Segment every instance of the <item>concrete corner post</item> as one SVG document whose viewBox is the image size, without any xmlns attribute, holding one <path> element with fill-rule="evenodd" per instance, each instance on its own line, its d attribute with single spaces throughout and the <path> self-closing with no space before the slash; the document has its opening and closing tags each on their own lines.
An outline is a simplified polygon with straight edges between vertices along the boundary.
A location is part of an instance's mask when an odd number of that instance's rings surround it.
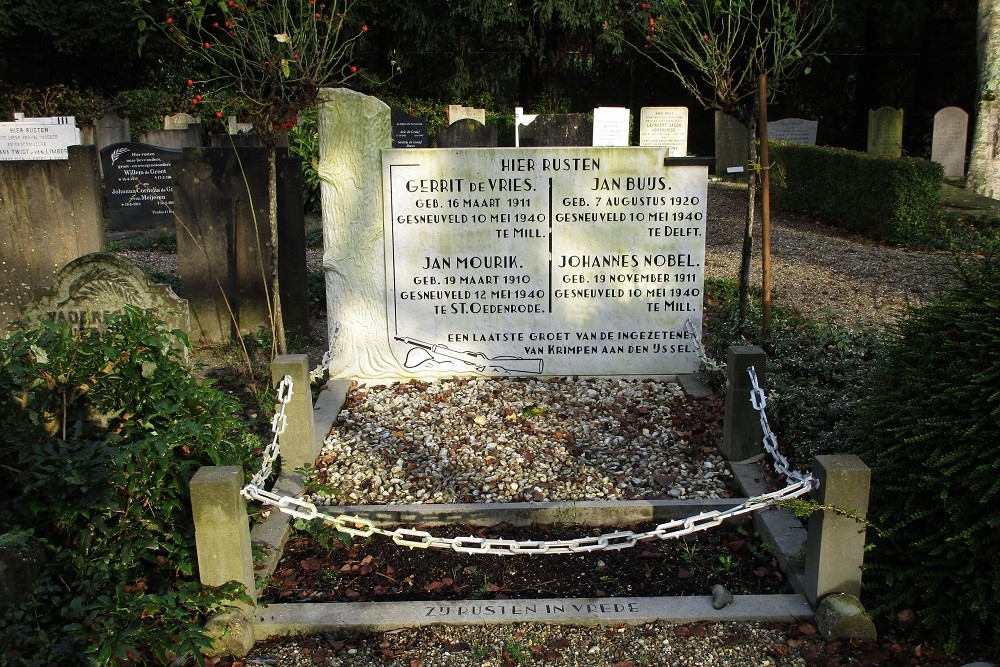
<svg viewBox="0 0 1000 667">
<path fill-rule="evenodd" d="M 255 601 L 256 596 L 249 525 L 245 498 L 240 494 L 244 481 L 242 468 L 238 466 L 204 466 L 198 470 L 189 485 L 195 528 L 195 536 L 200 582 L 206 585 L 217 586 L 234 580 L 243 584 L 251 598 Z"/>
<path fill-rule="evenodd" d="M 312 465 L 317 455 L 313 406 L 311 396 L 308 357 L 304 354 L 289 354 L 275 357 L 271 364 L 272 383 L 275 388 L 285 375 L 291 376 L 293 384 L 293 393 L 291 401 L 285 408 L 287 426 L 284 433 L 279 439 L 280 456 L 282 471 L 289 473 L 305 465 Z"/>
<path fill-rule="evenodd" d="M 721 446 L 722 454 L 730 461 L 742 461 L 762 453 L 762 432 L 759 415 L 750 402 L 750 393 L 752 386 L 748 372 L 749 367 L 754 366 L 759 383 L 763 386 L 765 378 L 766 356 L 762 348 L 755 346 L 733 346 L 728 349 L 723 441 Z"/>
<path fill-rule="evenodd" d="M 823 597 L 831 593 L 844 593 L 860 597 L 865 537 L 865 526 L 853 518 L 830 510 L 822 510 L 814 513 L 809 520 L 806 547 L 805 576 L 806 598 L 814 608 Z M 859 518 L 865 519 L 868 507 L 871 475 L 870 469 L 856 455 L 825 455 L 814 458 L 813 473 L 820 483 L 818 490 L 813 493 L 813 499 L 820 503 L 855 512 Z"/>
</svg>

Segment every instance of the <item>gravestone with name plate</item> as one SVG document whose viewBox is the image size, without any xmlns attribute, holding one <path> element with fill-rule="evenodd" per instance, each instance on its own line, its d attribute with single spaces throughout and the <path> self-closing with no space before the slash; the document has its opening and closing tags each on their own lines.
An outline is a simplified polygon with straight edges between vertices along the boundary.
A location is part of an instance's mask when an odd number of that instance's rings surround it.
<svg viewBox="0 0 1000 667">
<path fill-rule="evenodd" d="M 630 114 L 630 109 L 622 107 L 598 107 L 593 110 L 593 130 L 592 145 L 597 147 L 629 146 Z"/>
<path fill-rule="evenodd" d="M 81 144 L 81 135 L 73 116 L 27 118 L 20 114 L 15 114 L 15 120 L 11 122 L 0 122 L 0 161 L 55 160 L 69 160 L 68 146 Z"/>
<path fill-rule="evenodd" d="M 464 148 L 497 147 L 497 128 L 493 125 L 485 126 L 481 123 L 471 118 L 466 118 L 453 123 L 448 126 L 442 126 L 438 128 L 435 137 L 435 146 L 439 148 Z"/>
<path fill-rule="evenodd" d="M 818 125 L 818 121 L 799 118 L 788 118 L 767 123 L 768 141 L 781 141 L 792 143 L 810 145 L 816 145 Z"/>
<path fill-rule="evenodd" d="M 940 164 L 944 167 L 945 177 L 951 179 L 958 179 L 964 177 L 969 114 L 959 107 L 950 106 L 942 109 L 935 113 L 932 140 L 931 160 Z"/>
<path fill-rule="evenodd" d="M 107 212 L 111 222 L 111 229 L 115 231 L 134 229 L 151 229 L 173 226 L 173 192 L 170 162 L 181 157 L 183 151 L 166 149 L 143 144 L 126 142 L 110 145 L 101 150 L 101 161 L 107 198 Z"/>
<path fill-rule="evenodd" d="M 393 148 L 427 148 L 429 144 L 428 126 L 424 120 L 398 109 L 393 109 L 391 113 L 393 144 Z"/>
<path fill-rule="evenodd" d="M 889 107 L 882 107 L 876 110 L 869 110 L 867 152 L 874 155 L 898 158 L 902 156 L 903 110 Z"/>
<path fill-rule="evenodd" d="M 721 176 L 732 176 L 745 174 L 749 158 L 749 132 L 746 126 L 735 118 L 720 111 L 715 111 L 715 174 Z"/>
<path fill-rule="evenodd" d="M 592 121 L 587 114 L 540 114 L 535 116 L 533 121 L 519 128 L 519 138 L 520 146 L 527 147 L 553 147 L 586 146 L 591 144 L 593 133 Z"/>
<path fill-rule="evenodd" d="M 670 156 L 677 157 L 687 156 L 688 107 L 642 107 L 640 115 L 640 146 L 664 146 L 668 148 Z"/>
<path fill-rule="evenodd" d="M 150 283 L 141 269 L 125 259 L 109 253 L 91 253 L 71 261 L 58 272 L 51 287 L 37 292 L 35 298 L 23 311 L 24 318 L 29 321 L 46 319 L 61 323 L 68 323 L 76 329 L 100 326 L 107 314 L 123 312 L 128 305 L 145 311 L 159 321 L 168 330 L 179 330 L 187 334 L 191 325 L 187 301 L 179 298 L 168 285 Z"/>
</svg>

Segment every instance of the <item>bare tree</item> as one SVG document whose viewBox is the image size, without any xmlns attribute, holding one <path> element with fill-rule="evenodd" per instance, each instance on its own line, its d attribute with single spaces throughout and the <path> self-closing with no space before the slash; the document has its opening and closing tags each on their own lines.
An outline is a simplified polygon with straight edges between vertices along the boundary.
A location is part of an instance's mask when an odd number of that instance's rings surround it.
<svg viewBox="0 0 1000 667">
<path fill-rule="evenodd" d="M 991 197 L 1000 197 L 1000 0 L 979 0 L 977 31 L 978 79 L 977 106 L 967 183 L 967 187 L 978 193 Z"/>
</svg>

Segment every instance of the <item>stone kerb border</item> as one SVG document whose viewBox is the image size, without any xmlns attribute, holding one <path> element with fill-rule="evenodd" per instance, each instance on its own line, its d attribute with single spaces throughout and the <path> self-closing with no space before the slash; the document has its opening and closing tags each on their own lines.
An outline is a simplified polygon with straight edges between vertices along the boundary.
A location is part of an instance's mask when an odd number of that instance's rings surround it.
<svg viewBox="0 0 1000 667">
<path fill-rule="evenodd" d="M 322 603 L 265 605 L 231 612 L 220 626 L 217 653 L 245 654 L 250 648 L 236 642 L 224 643 L 225 636 L 250 634 L 258 641 L 274 636 L 321 632 L 339 629 L 375 631 L 441 622 L 455 624 L 534 622 L 573 624 L 644 623 L 660 619 L 674 622 L 809 619 L 821 598 L 835 592 L 859 595 L 865 533 L 854 520 L 825 510 L 813 514 L 807 531 L 787 508 L 753 513 L 753 520 L 764 539 L 774 547 L 795 595 L 736 596 L 734 603 L 720 610 L 713 609 L 710 596 L 648 598 L 569 599 L 387 603 Z M 291 530 L 291 517 L 275 510 L 247 535 L 246 504 L 239 492 L 243 482 L 240 468 L 205 467 L 198 471 L 191 484 L 201 582 L 212 585 L 231 580 L 241 581 L 256 601 L 257 585 L 274 571 Z M 528 503 L 338 507 L 336 512 L 362 516 L 384 525 L 419 523 L 425 525 L 560 522 L 607 526 L 684 517 L 712 509 L 724 510 L 740 503 L 741 498 L 715 501 L 697 500 Z M 273 490 L 280 495 L 300 496 L 304 482 L 293 470 L 315 457 L 346 396 L 348 381 L 332 382 L 311 406 L 309 383 L 306 355 L 287 355 L 274 360 L 272 377 L 292 376 L 296 391 L 287 407 L 288 427 L 281 440 L 283 469 Z M 813 495 L 816 501 L 855 511 L 863 518 L 867 509 L 869 471 L 856 456 L 817 456 L 813 470 L 822 485 Z M 743 414 L 728 415 L 750 405 L 747 399 L 727 404 L 726 430 L 736 425 L 747 433 L 728 434 L 727 442 L 757 442 L 751 457 L 762 452 L 760 422 Z M 763 384 L 763 352 L 758 348 L 734 348 L 730 353 L 727 387 L 737 387 L 737 375 L 753 364 Z M 759 495 L 765 489 L 757 462 L 731 462 L 736 480 L 746 496 Z M 249 571 L 254 547 L 263 554 Z M 682 385 L 697 390 L 697 382 L 685 377 Z"/>
</svg>

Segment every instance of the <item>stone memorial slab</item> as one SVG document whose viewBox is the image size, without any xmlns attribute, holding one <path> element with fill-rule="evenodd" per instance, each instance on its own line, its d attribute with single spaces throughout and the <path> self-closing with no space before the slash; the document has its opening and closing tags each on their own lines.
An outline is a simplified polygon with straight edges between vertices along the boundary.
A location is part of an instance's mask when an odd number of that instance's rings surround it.
<svg viewBox="0 0 1000 667">
<path fill-rule="evenodd" d="M 227 130 L 230 135 L 234 135 L 244 133 L 250 133 L 253 129 L 253 125 L 250 123 L 242 123 L 238 121 L 236 116 L 227 116 Z"/>
<path fill-rule="evenodd" d="M 0 161 L 53 160 L 69 160 L 68 147 L 72 145 L 79 145 L 81 141 L 80 130 L 76 127 L 75 118 L 71 116 L 28 118 L 16 113 L 14 122 L 0 122 Z"/>
<path fill-rule="evenodd" d="M 465 372 L 489 375 L 531 375 L 645 376 L 693 372 L 698 364 L 688 320 L 697 332 L 701 327 L 707 165 L 664 166 L 665 148 L 520 149 L 481 151 L 383 151 L 384 232 L 388 356 L 379 360 L 380 372 L 397 377 L 443 377 Z"/>
<path fill-rule="evenodd" d="M 599 107 L 594 109 L 593 116 L 593 130 L 592 145 L 598 147 L 624 147 L 629 145 L 630 109 L 622 107 Z"/>
<path fill-rule="evenodd" d="M 144 144 L 125 142 L 108 146 L 101 150 L 101 161 L 107 198 L 107 212 L 111 220 L 111 228 L 115 231 L 131 229 L 153 229 L 166 226 L 173 227 L 173 192 L 170 162 L 181 157 L 183 151 L 165 149 Z"/>
<path fill-rule="evenodd" d="M 668 148 L 669 155 L 675 157 L 682 157 L 687 155 L 688 107 L 642 107 L 640 115 L 640 146 L 664 146 Z"/>
<path fill-rule="evenodd" d="M 520 140 L 521 132 L 524 127 L 529 125 L 537 118 L 538 114 L 525 114 L 523 108 L 524 107 L 515 107 L 515 123 L 514 127 L 515 133 L 515 147 L 519 147 L 521 145 Z"/>
<path fill-rule="evenodd" d="M 902 154 L 903 114 L 903 110 L 889 107 L 882 107 L 876 110 L 869 110 L 867 152 L 876 155 L 899 158 Z"/>
<path fill-rule="evenodd" d="M 453 124 L 460 120 L 467 119 L 475 120 L 481 124 L 486 125 L 486 111 L 482 108 L 466 107 L 462 105 L 448 105 L 448 116 L 449 124 Z"/>
<path fill-rule="evenodd" d="M 769 141 L 782 141 L 792 143 L 810 145 L 816 145 L 818 126 L 818 121 L 799 118 L 789 118 L 767 123 Z"/>
<path fill-rule="evenodd" d="M 590 146 L 593 135 L 592 121 L 587 114 L 546 114 L 535 116 L 533 122 L 520 128 L 520 146 L 527 147 L 555 147 Z"/>
<path fill-rule="evenodd" d="M 51 288 L 37 292 L 35 298 L 23 311 L 25 320 L 49 319 L 58 323 L 67 322 L 75 328 L 96 327 L 109 313 L 123 312 L 127 305 L 147 312 L 158 320 L 169 330 L 177 329 L 187 333 L 190 325 L 187 301 L 179 298 L 168 285 L 150 284 L 143 272 L 129 261 L 109 253 L 92 253 L 73 260 L 59 271 Z"/>
<path fill-rule="evenodd" d="M 466 148 L 497 147 L 497 131 L 495 125 L 485 126 L 476 120 L 467 118 L 453 123 L 446 127 L 442 126 L 437 129 L 435 140 L 435 146 L 439 148 Z"/>
<path fill-rule="evenodd" d="M 951 179 L 959 179 L 965 175 L 965 165 L 969 115 L 962 108 L 951 106 L 942 109 L 935 113 L 932 140 L 931 160 L 940 164 L 944 167 L 945 177 Z"/>
<path fill-rule="evenodd" d="M 155 130 L 142 133 L 138 138 L 140 143 L 171 149 L 181 150 L 185 148 L 198 147 L 203 146 L 202 133 L 202 127 L 200 123 L 188 125 L 187 129 Z"/>
<path fill-rule="evenodd" d="M 201 123 L 199 118 L 183 112 L 164 117 L 163 130 L 186 130 L 189 126 Z"/>
<path fill-rule="evenodd" d="M 745 173 L 749 158 L 749 133 L 747 127 L 735 118 L 720 111 L 715 111 L 715 175 L 724 176 Z"/>
<path fill-rule="evenodd" d="M 391 113 L 393 148 L 427 148 L 429 144 L 428 126 L 424 120 L 398 109 L 393 109 Z"/>
</svg>

